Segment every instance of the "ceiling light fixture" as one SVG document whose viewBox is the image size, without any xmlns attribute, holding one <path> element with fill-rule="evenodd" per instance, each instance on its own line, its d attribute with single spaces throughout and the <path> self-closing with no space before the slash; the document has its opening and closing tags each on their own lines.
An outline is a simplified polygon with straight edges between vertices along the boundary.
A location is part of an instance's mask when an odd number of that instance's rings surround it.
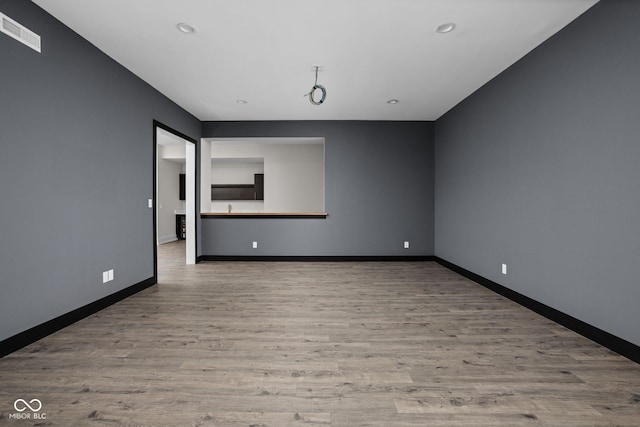
<svg viewBox="0 0 640 427">
<path fill-rule="evenodd" d="M 444 23 L 437 26 L 435 30 L 437 33 L 444 34 L 448 33 L 452 31 L 456 28 L 456 24 L 452 22 L 448 22 L 450 23 Z"/>
<path fill-rule="evenodd" d="M 308 93 L 303 96 L 309 96 L 310 102 L 314 105 L 321 105 L 325 101 L 326 97 L 326 90 L 323 86 L 318 84 L 317 81 L 319 66 L 315 66 L 315 81 L 314 85 L 309 93 Z M 315 95 L 317 91 L 321 91 L 321 96 L 319 100 L 316 100 Z"/>
<path fill-rule="evenodd" d="M 178 23 L 176 26 L 181 32 L 187 34 L 191 34 L 195 32 L 195 28 L 185 23 Z"/>
<path fill-rule="evenodd" d="M 399 100 L 395 99 L 391 99 L 385 102 L 388 104 L 398 104 L 399 102 Z"/>
<path fill-rule="evenodd" d="M 247 100 L 239 99 L 236 101 L 238 104 L 245 105 L 243 104 L 248 104 L 248 101 Z"/>
</svg>

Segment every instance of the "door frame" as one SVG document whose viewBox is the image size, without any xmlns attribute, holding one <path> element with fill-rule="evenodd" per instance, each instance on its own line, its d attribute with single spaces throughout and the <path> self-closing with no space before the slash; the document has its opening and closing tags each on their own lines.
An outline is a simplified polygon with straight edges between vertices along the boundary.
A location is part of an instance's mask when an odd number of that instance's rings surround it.
<svg viewBox="0 0 640 427">
<path fill-rule="evenodd" d="M 158 277 L 157 224 L 157 139 L 157 130 L 161 129 L 174 135 L 184 140 L 188 143 L 194 144 L 196 154 L 192 159 L 194 171 L 194 188 L 195 190 L 193 199 L 194 225 L 193 242 L 187 241 L 188 244 L 193 245 L 193 252 L 195 255 L 195 262 L 198 263 L 197 248 L 198 233 L 197 224 L 197 220 L 199 212 L 197 200 L 197 187 L 199 172 L 199 167 L 197 159 L 197 140 L 190 137 L 154 119 L 153 122 L 153 195 L 152 199 L 153 221 L 153 244 L 154 282 L 157 283 Z"/>
</svg>

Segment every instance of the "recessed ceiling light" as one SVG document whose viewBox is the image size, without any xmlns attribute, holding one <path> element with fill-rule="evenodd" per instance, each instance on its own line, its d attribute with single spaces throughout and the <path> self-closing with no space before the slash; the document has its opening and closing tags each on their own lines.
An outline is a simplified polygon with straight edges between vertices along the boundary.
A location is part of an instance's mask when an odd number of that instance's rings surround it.
<svg viewBox="0 0 640 427">
<path fill-rule="evenodd" d="M 180 23 L 176 25 L 178 29 L 182 32 L 186 34 L 191 34 L 195 32 L 195 28 L 185 23 Z"/>
<path fill-rule="evenodd" d="M 395 104 L 399 103 L 399 100 L 395 99 L 391 99 L 387 101 L 386 100 L 387 104 Z"/>
<path fill-rule="evenodd" d="M 452 22 L 448 22 L 450 23 L 444 23 L 437 26 L 435 30 L 438 33 L 443 34 L 448 33 L 452 31 L 456 28 L 456 24 Z"/>
<path fill-rule="evenodd" d="M 239 104 L 248 104 L 248 101 L 247 100 L 239 99 L 236 102 Z"/>
</svg>

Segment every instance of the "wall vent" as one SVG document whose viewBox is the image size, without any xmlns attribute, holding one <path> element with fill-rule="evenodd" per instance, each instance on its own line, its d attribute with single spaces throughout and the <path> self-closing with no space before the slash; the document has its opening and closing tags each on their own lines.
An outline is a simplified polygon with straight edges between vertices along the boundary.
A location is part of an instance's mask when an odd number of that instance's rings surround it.
<svg viewBox="0 0 640 427">
<path fill-rule="evenodd" d="M 5 15 L 0 12 L 1 28 L 2 32 L 30 47 L 38 52 L 41 52 L 41 40 L 40 36 Z"/>
</svg>

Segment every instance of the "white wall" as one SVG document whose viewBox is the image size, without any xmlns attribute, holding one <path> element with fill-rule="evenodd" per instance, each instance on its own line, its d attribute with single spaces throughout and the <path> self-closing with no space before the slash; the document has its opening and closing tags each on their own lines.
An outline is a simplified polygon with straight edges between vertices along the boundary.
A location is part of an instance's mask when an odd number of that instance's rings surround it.
<svg viewBox="0 0 640 427">
<path fill-rule="evenodd" d="M 264 158 L 263 172 L 265 176 L 264 203 L 248 201 L 213 201 L 212 212 L 227 212 L 229 203 L 233 205 L 232 212 L 324 212 L 324 143 L 320 142 L 312 144 L 306 143 L 299 144 L 283 143 L 243 143 L 214 144 L 211 149 L 212 163 L 212 183 L 225 183 L 234 184 L 253 183 L 253 173 L 257 173 L 245 165 L 234 170 L 231 166 L 216 164 L 216 158 Z"/>
<path fill-rule="evenodd" d="M 211 170 L 211 184 L 254 184 L 254 174 L 260 173 L 264 173 L 264 162 L 261 158 L 259 164 L 257 160 L 248 162 L 234 161 L 231 159 L 212 159 Z"/>
<path fill-rule="evenodd" d="M 211 204 L 211 196 L 210 187 L 206 184 L 211 182 L 211 143 L 203 139 L 200 143 L 200 212 L 204 213 L 213 211 Z"/>
<path fill-rule="evenodd" d="M 318 144 L 283 144 L 281 145 L 268 145 L 268 153 L 265 157 L 265 212 L 324 212 L 324 145 Z"/>
<path fill-rule="evenodd" d="M 157 202 L 158 206 L 157 210 L 158 232 L 158 243 L 162 244 L 171 241 L 176 240 L 175 227 L 175 210 L 185 211 L 185 202 L 179 200 L 179 174 L 183 173 L 184 165 L 177 162 L 160 158 L 158 162 L 158 191 Z"/>
</svg>

